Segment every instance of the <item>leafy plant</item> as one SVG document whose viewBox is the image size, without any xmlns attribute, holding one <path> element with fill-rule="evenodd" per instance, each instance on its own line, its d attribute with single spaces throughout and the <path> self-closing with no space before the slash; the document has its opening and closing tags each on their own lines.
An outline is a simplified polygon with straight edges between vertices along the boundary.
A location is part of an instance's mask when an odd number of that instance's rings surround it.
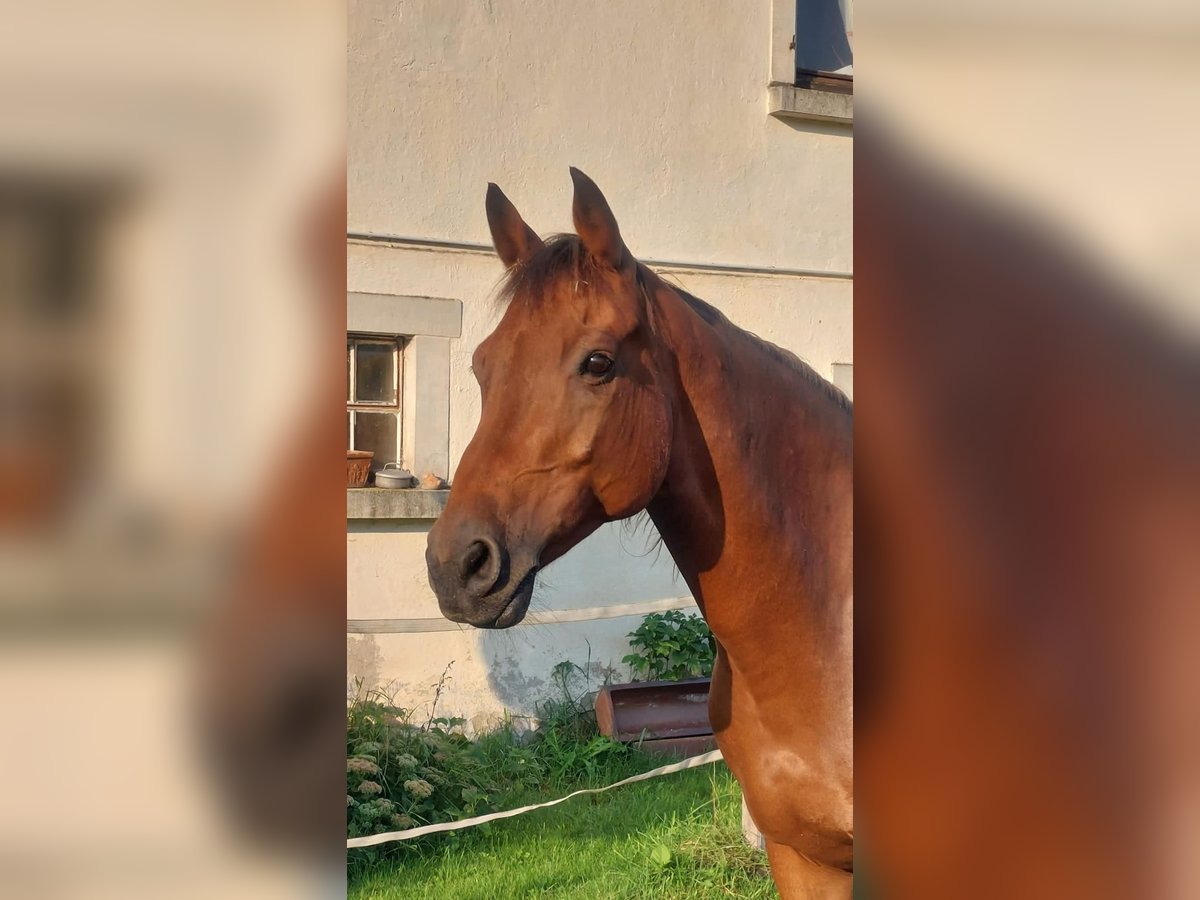
<svg viewBox="0 0 1200 900">
<path fill-rule="evenodd" d="M 631 647 L 635 652 L 624 656 L 622 661 L 629 665 L 634 680 L 680 680 L 694 677 L 711 676 L 715 657 L 715 641 L 706 623 L 701 617 L 674 610 L 646 615 L 637 629 L 628 635 Z"/>
<path fill-rule="evenodd" d="M 471 743 L 461 732 L 462 718 L 432 718 L 422 727 L 411 722 L 411 711 L 394 705 L 384 694 L 373 691 L 355 698 L 347 710 L 347 831 L 352 837 L 394 830 L 471 815 L 491 809 L 490 798 L 497 788 L 482 759 L 470 752 Z"/>
<path fill-rule="evenodd" d="M 539 707 L 539 725 L 533 732 L 522 732 L 509 717 L 497 728 L 469 739 L 463 732 L 465 720 L 434 715 L 447 678 L 445 672 L 437 685 L 430 717 L 413 722 L 413 711 L 400 707 L 380 691 L 357 692 L 347 711 L 347 834 L 354 837 L 455 820 L 511 807 L 576 784 L 602 778 L 610 768 L 628 766 L 636 754 L 626 746 L 598 734 L 591 709 L 571 692 L 571 675 L 584 670 L 566 662 L 556 667 L 553 677 L 563 697 L 549 699 Z M 352 870 L 387 857 L 422 851 L 423 846 L 471 839 L 454 832 L 404 843 L 351 851 Z"/>
</svg>

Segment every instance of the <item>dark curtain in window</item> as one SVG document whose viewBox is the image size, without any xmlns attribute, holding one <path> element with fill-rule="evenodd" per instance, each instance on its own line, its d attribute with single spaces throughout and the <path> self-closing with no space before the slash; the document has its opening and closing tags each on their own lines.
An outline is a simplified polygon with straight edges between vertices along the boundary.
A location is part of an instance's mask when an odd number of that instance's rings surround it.
<svg viewBox="0 0 1200 900">
<path fill-rule="evenodd" d="M 838 0 L 798 0 L 797 7 L 795 42 L 795 64 L 797 72 L 832 72 L 852 64 L 853 59 L 841 7 Z"/>
</svg>

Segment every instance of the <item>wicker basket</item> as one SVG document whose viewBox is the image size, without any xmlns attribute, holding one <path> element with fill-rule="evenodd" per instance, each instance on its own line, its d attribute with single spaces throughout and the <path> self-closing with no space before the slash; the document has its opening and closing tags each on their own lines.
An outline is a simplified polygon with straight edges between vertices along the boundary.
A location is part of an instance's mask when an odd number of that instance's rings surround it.
<svg viewBox="0 0 1200 900">
<path fill-rule="evenodd" d="M 373 457 L 373 451 L 361 451 L 347 450 L 347 457 L 348 487 L 355 488 L 360 488 L 366 485 L 370 472 L 370 468 Z"/>
</svg>

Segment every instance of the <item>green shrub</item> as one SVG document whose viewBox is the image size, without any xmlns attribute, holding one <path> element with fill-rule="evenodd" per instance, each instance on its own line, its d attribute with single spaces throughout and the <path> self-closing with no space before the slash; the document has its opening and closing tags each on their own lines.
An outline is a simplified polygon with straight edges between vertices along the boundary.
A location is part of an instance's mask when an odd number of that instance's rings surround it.
<svg viewBox="0 0 1200 900">
<path fill-rule="evenodd" d="M 706 623 L 701 617 L 674 610 L 663 613 L 647 614 L 637 629 L 629 634 L 630 644 L 635 652 L 625 656 L 622 661 L 630 666 L 633 681 L 680 680 L 689 678 L 711 676 L 715 657 L 715 641 Z"/>
<path fill-rule="evenodd" d="M 347 711 L 347 834 L 354 837 L 467 818 L 548 798 L 557 791 L 607 777 L 612 770 L 630 767 L 635 751 L 598 733 L 591 708 L 571 692 L 571 675 L 584 671 L 571 663 L 561 663 L 553 674 L 563 696 L 549 699 L 539 706 L 538 727 L 522 734 L 511 719 L 472 740 L 462 733 L 463 719 L 430 716 L 424 723 L 414 723 L 412 711 L 397 706 L 379 691 L 356 696 Z M 453 833 L 350 852 L 352 862 L 371 863 L 386 855 L 414 851 L 431 842 L 460 839 Z M 444 674 L 434 698 L 434 711 L 446 678 Z"/>
</svg>

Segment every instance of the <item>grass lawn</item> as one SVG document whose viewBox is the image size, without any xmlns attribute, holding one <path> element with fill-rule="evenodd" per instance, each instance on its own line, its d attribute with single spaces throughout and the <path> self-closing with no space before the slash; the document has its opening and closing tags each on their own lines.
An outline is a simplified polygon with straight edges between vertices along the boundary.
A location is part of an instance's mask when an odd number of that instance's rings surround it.
<svg viewBox="0 0 1200 900">
<path fill-rule="evenodd" d="M 747 846 L 740 834 L 740 790 L 723 762 L 612 790 L 604 794 L 579 797 L 561 805 L 469 830 L 425 839 L 420 847 L 404 847 L 395 858 L 352 865 L 349 896 L 353 900 L 391 900 L 401 898 L 427 898 L 431 900 L 491 900 L 533 897 L 578 900 L 614 900 L 618 898 L 663 898 L 669 900 L 734 897 L 743 900 L 778 897 L 769 878 L 766 855 Z M 559 792 L 521 802 L 561 796 L 584 785 L 554 785 Z M 593 783 L 598 786 L 632 773 L 607 771 Z"/>
</svg>

